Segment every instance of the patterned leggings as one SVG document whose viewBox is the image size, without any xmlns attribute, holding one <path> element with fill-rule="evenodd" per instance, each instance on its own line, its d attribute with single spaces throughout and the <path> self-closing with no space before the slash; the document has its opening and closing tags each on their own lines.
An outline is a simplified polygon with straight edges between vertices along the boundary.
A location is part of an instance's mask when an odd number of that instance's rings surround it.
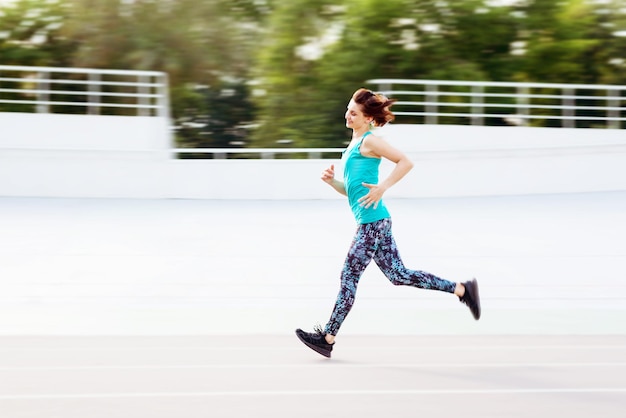
<svg viewBox="0 0 626 418">
<path fill-rule="evenodd" d="M 426 289 L 430 289 L 453 293 L 455 289 L 456 283 L 439 278 L 427 272 L 407 269 L 401 259 L 391 231 L 391 219 L 388 218 L 371 223 L 359 225 L 345 261 L 341 276 L 341 286 L 334 309 L 329 321 L 325 327 L 324 331 L 332 335 L 336 335 L 343 322 L 351 309 L 355 300 L 357 286 L 360 278 L 365 269 L 373 259 L 384 274 L 394 285 L 406 285 Z"/>
</svg>

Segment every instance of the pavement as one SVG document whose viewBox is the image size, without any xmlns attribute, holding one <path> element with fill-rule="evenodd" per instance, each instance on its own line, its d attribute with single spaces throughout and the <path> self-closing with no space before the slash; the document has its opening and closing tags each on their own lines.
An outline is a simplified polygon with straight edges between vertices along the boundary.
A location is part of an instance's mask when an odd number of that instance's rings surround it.
<svg viewBox="0 0 626 418">
<path fill-rule="evenodd" d="M 626 370 L 626 337 L 622 336 L 525 336 L 347 336 L 338 341 L 331 360 L 327 360 L 300 344 L 294 336 L 103 337 L 0 337 L 0 409 L 6 418 L 205 417 L 305 417 L 334 416 L 369 417 L 555 417 L 587 418 L 591 416 L 622 418 L 626 401 L 626 386 L 623 375 Z"/>
<path fill-rule="evenodd" d="M 391 285 L 373 264 L 362 277 L 355 305 L 339 333 L 332 360 L 324 359 L 301 344 L 292 332 L 297 327 L 308 329 L 327 320 L 338 289 L 338 276 L 355 227 L 345 200 L 287 201 L 76 199 L 0 198 L 0 409 L 2 417 L 182 417 L 405 416 L 528 417 L 561 415 L 571 417 L 622 417 L 626 401 L 624 374 L 626 349 L 626 192 L 441 199 L 389 199 L 395 237 L 406 265 L 455 281 L 478 277 L 484 313 L 479 322 L 452 295 Z"/>
</svg>

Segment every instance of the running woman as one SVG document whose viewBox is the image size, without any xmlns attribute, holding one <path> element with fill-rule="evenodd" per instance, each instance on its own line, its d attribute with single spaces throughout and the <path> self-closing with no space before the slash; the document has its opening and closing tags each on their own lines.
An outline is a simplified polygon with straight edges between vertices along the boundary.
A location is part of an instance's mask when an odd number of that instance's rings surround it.
<svg viewBox="0 0 626 418">
<path fill-rule="evenodd" d="M 342 156 L 344 169 L 343 182 L 336 179 L 333 165 L 323 171 L 321 179 L 342 195 L 346 196 L 358 225 L 341 273 L 339 294 L 329 320 L 324 328 L 316 327 L 312 333 L 297 329 L 296 334 L 305 345 L 324 356 L 330 358 L 337 333 L 353 305 L 359 280 L 366 267 L 373 260 L 392 284 L 442 291 L 458 296 L 460 301 L 468 306 L 474 318 L 478 320 L 481 314 L 479 291 L 476 279 L 460 283 L 448 281 L 427 272 L 407 269 L 400 258 L 392 232 L 390 214 L 382 199 L 385 192 L 404 177 L 414 165 L 404 154 L 370 131 L 370 126 L 381 127 L 395 119 L 389 107 L 396 101 L 362 88 L 354 93 L 345 112 L 346 127 L 352 129 L 352 140 Z M 385 181 L 379 182 L 379 167 L 382 157 L 396 164 Z"/>
</svg>

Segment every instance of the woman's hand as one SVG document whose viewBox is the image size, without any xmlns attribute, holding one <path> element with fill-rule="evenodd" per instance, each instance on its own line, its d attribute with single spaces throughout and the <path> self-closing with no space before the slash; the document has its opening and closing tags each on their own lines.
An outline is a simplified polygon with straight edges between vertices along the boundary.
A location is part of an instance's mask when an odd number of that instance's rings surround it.
<svg viewBox="0 0 626 418">
<path fill-rule="evenodd" d="M 330 165 L 330 167 L 324 170 L 322 173 L 321 179 L 335 189 L 339 193 L 343 195 L 347 195 L 344 184 L 343 182 L 335 179 L 334 165 Z"/>
<path fill-rule="evenodd" d="M 376 158 L 384 158 L 396 164 L 395 167 L 385 180 L 382 181 L 377 185 L 363 183 L 363 186 L 369 189 L 368 193 L 359 199 L 359 204 L 367 209 L 374 204 L 374 209 L 376 209 L 384 193 L 406 175 L 412 169 L 413 164 L 404 153 L 396 149 L 381 138 L 374 135 L 369 135 L 363 142 L 361 146 L 361 154 Z"/>
<path fill-rule="evenodd" d="M 364 187 L 368 188 L 369 192 L 358 200 L 361 206 L 365 207 L 366 209 L 373 205 L 373 208 L 376 209 L 386 189 L 378 185 L 369 184 L 365 183 L 362 183 Z"/>
<path fill-rule="evenodd" d="M 334 165 L 331 165 L 329 168 L 325 169 L 322 173 L 321 179 L 325 182 L 332 185 L 335 175 L 334 169 Z"/>
</svg>

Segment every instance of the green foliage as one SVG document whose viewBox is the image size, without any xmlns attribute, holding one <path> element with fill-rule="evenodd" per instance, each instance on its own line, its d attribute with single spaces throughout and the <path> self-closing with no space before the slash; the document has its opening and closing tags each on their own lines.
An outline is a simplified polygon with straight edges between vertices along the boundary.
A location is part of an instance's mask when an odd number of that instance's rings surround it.
<svg viewBox="0 0 626 418">
<path fill-rule="evenodd" d="M 216 147 L 223 148 L 246 146 L 248 126 L 253 122 L 250 118 L 253 112 L 247 88 L 243 83 L 236 81 L 231 81 L 212 87 L 183 87 L 174 91 L 171 96 L 175 97 L 180 106 L 177 129 L 177 140 L 179 146 L 189 148 L 201 148 Z"/>
<path fill-rule="evenodd" d="M 233 28 L 233 20 L 219 17 L 228 16 L 224 1 L 206 1 L 198 2 L 194 0 L 160 1 L 138 0 L 131 2 L 121 2 L 117 0 L 70 0 L 71 15 L 64 34 L 78 42 L 74 58 L 74 65 L 86 67 L 167 71 L 173 86 L 189 82 L 204 83 L 212 82 L 221 75 L 241 72 L 247 63 L 239 50 L 238 37 Z"/>
<path fill-rule="evenodd" d="M 0 6 L 0 63 L 4 65 L 24 65 L 31 66 L 54 65 L 62 66 L 68 65 L 72 51 L 72 42 L 60 36 L 60 30 L 67 17 L 67 6 L 59 1 L 33 0 L 19 0 L 8 5 Z"/>
<path fill-rule="evenodd" d="M 133 2 L 121 2 L 117 0 L 71 0 L 71 15 L 65 33 L 70 38 L 79 40 L 72 64 L 83 67 L 115 68 L 165 71 L 170 76 L 173 115 L 177 129 L 177 141 L 183 146 L 222 146 L 230 136 L 218 130 L 208 131 L 188 126 L 203 126 L 202 122 L 189 123 L 190 119 L 207 119 L 219 112 L 214 103 L 208 108 L 207 96 L 220 91 L 222 85 L 233 79 L 242 79 L 248 76 L 251 65 L 250 52 L 255 28 L 245 29 L 246 20 L 255 24 L 263 10 L 254 7 L 253 1 L 207 0 L 203 1 L 189 0 L 163 1 L 137 0 Z M 244 119 L 252 119 L 249 113 Z"/>
<path fill-rule="evenodd" d="M 614 36 L 626 30 L 626 14 L 623 1 L 559 0 L 525 0 L 502 6 L 487 0 L 226 0 L 15 0 L 12 4 L 0 3 L 0 64 L 110 68 L 166 71 L 170 76 L 173 112 L 179 146 L 230 146 L 234 143 L 272 147 L 287 140 L 297 147 L 342 146 L 347 138 L 343 116 L 349 96 L 371 78 L 400 78 L 626 84 L 626 36 Z"/>
<path fill-rule="evenodd" d="M 522 77 L 530 80 L 542 82 L 577 83 L 599 83 L 597 72 L 586 65 L 589 60 L 593 61 L 593 57 L 602 46 L 602 38 L 609 34 L 604 33 L 599 24 L 599 15 L 595 14 L 592 4 L 583 0 L 571 0 L 565 3 L 544 0 L 537 3 L 548 3 L 543 6 L 550 11 L 548 26 L 533 26 L 533 30 L 528 33 L 528 52 L 525 57 L 524 64 L 525 75 Z M 540 16 L 541 21 L 545 21 L 548 17 Z"/>
<path fill-rule="evenodd" d="M 323 12 L 330 2 L 315 0 L 294 0 L 289 2 L 277 2 L 267 22 L 256 58 L 255 76 L 259 79 L 255 101 L 259 106 L 258 116 L 261 124 L 254 138 L 255 145 L 276 146 L 276 141 L 290 141 L 296 146 L 303 146 L 302 138 L 308 143 L 314 135 L 308 134 L 304 131 L 312 132 L 319 93 L 314 86 L 320 81 L 315 69 L 315 62 L 304 58 L 298 48 L 307 42 L 314 42 L 331 19 Z"/>
</svg>

